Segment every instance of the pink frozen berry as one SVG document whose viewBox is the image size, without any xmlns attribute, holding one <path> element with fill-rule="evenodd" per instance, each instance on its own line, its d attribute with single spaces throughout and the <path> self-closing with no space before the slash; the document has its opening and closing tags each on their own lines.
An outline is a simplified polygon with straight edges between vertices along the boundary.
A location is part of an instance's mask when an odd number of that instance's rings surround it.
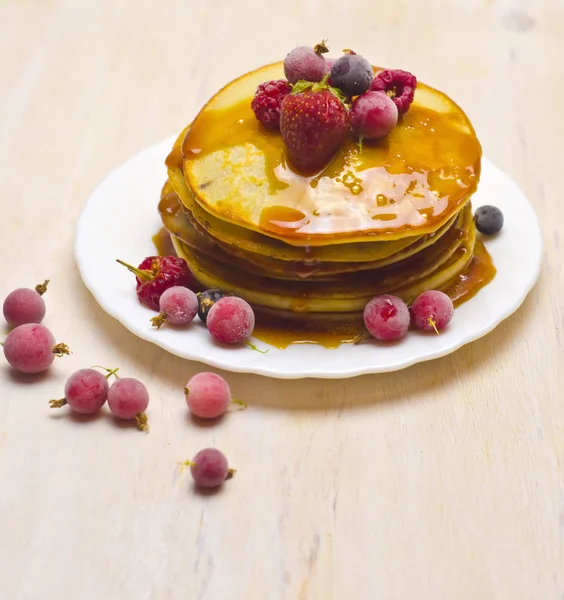
<svg viewBox="0 0 564 600">
<path fill-rule="evenodd" d="M 64 344 L 57 344 L 53 335 L 47 328 L 39 324 L 31 323 L 18 326 L 8 334 L 3 346 L 4 355 L 11 366 L 19 372 L 30 374 L 40 373 L 47 370 L 53 362 L 55 357 L 70 353 L 68 347 Z"/>
<path fill-rule="evenodd" d="M 198 310 L 198 297 L 193 291 L 185 287 L 179 286 L 174 286 L 164 291 L 159 300 L 160 315 L 151 319 L 152 325 L 160 328 L 164 322 L 174 326 L 183 326 L 189 324 L 194 318 Z"/>
<path fill-rule="evenodd" d="M 213 338 L 219 342 L 229 344 L 235 344 L 247 341 L 252 334 L 255 324 L 255 315 L 250 305 L 244 300 L 238 297 L 232 296 L 227 296 L 217 301 L 210 310 L 207 317 L 207 328 Z"/>
<path fill-rule="evenodd" d="M 394 341 L 400 339 L 405 336 L 409 326 L 410 318 L 409 311 L 404 301 L 397 297 L 389 294 L 385 294 L 374 298 L 366 305 L 364 312 L 364 321 L 368 330 L 373 337 L 381 341 Z"/>
<path fill-rule="evenodd" d="M 9 326 L 14 327 L 30 323 L 41 323 L 45 315 L 46 311 L 45 301 L 42 297 L 46 290 L 50 280 L 46 280 L 43 284 L 37 285 L 34 290 L 27 288 L 19 288 L 10 293 L 6 298 L 3 305 L 3 314 Z"/>
<path fill-rule="evenodd" d="M 398 110 L 392 99 L 385 94 L 380 92 L 371 92 L 369 91 L 356 98 L 351 107 L 351 114 L 352 128 L 355 134 L 361 138 L 378 140 L 388 135 L 396 126 L 398 119 Z"/>
<path fill-rule="evenodd" d="M 111 411 L 117 418 L 125 420 L 131 420 L 135 419 L 139 428 L 144 431 L 148 430 L 147 417 L 145 413 L 149 403 L 149 395 L 145 386 L 138 380 L 131 378 L 120 378 L 115 381 L 109 389 L 108 394 L 108 405 Z"/>
<path fill-rule="evenodd" d="M 237 400 L 232 400 L 229 386 L 225 380 L 220 376 L 214 373 L 206 372 L 202 372 L 193 376 L 187 383 L 184 391 L 187 404 L 190 410 L 195 416 L 206 419 L 213 419 L 223 415 L 226 411 L 230 403 L 233 402 L 242 406 L 246 406 L 244 402 Z"/>
<path fill-rule="evenodd" d="M 440 291 L 434 290 L 430 290 L 421 294 L 416 298 L 411 307 L 411 316 L 414 325 L 420 329 L 427 331 L 434 331 L 438 333 L 446 327 L 452 319 L 454 313 L 454 309 L 452 301 L 449 296 Z"/>
<path fill-rule="evenodd" d="M 324 42 L 312 48 L 304 46 L 294 48 L 286 57 L 284 61 L 284 73 L 289 83 L 294 84 L 301 80 L 312 82 L 320 82 L 327 73 L 326 61 L 322 54 L 329 51 Z"/>
<path fill-rule="evenodd" d="M 97 413 L 106 402 L 109 388 L 108 379 L 112 374 L 116 375 L 117 369 L 113 370 L 107 369 L 108 373 L 106 376 L 92 368 L 88 368 L 79 370 L 70 376 L 65 385 L 65 398 L 58 400 L 50 400 L 50 408 L 60 408 L 67 405 L 76 413 L 88 415 Z"/>
<path fill-rule="evenodd" d="M 192 460 L 184 463 L 191 468 L 191 474 L 197 486 L 203 488 L 216 488 L 233 475 L 235 471 L 229 468 L 227 459 L 221 451 L 213 448 L 205 448 L 196 454 Z"/>
</svg>

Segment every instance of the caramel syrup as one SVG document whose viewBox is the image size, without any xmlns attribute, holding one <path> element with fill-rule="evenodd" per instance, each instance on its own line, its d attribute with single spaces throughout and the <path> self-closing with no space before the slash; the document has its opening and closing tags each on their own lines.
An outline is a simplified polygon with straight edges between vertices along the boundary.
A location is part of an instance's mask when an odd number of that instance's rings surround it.
<svg viewBox="0 0 564 600">
<path fill-rule="evenodd" d="M 356 323 L 351 323 L 348 327 L 332 332 L 314 332 L 270 327 L 264 324 L 260 324 L 254 329 L 253 337 L 265 343 L 280 349 L 284 349 L 293 344 L 311 343 L 321 345 L 327 348 L 335 348 L 345 343 L 353 343 L 366 339 L 366 329 L 360 320 Z M 441 289 L 451 298 L 455 307 L 459 306 L 472 298 L 495 277 L 496 269 L 490 256 L 482 241 L 478 240 L 475 246 L 473 257 L 467 267 Z"/>
<path fill-rule="evenodd" d="M 383 140 L 365 142 L 361 153 L 356 142 L 352 137 L 345 142 L 328 165 L 317 175 L 309 176 L 295 172 L 287 162 L 281 134 L 267 131 L 257 120 L 250 107 L 250 97 L 245 99 L 226 108 L 206 108 L 197 117 L 185 137 L 180 151 L 177 147 L 167 160 L 171 164 L 178 164 L 179 155 L 194 165 L 206 155 L 215 154 L 226 162 L 225 178 L 240 171 L 240 162 L 231 164 L 229 149 L 237 148 L 245 157 L 241 161 L 253 165 L 259 183 L 268 182 L 268 192 L 255 198 L 259 215 L 255 226 L 266 233 L 317 243 L 327 244 L 328 239 L 349 238 L 354 232 L 392 234 L 410 231 L 425 233 L 433 231 L 459 210 L 476 188 L 480 173 L 481 147 L 462 111 L 439 112 L 415 102 L 391 133 Z M 237 213 L 238 198 L 229 198 L 234 218 L 247 222 L 247 216 Z"/>
<path fill-rule="evenodd" d="M 278 323 L 274 327 L 263 318 L 259 318 L 253 334 L 254 338 L 279 349 L 284 349 L 293 344 L 315 344 L 323 346 L 329 349 L 336 348 L 345 343 L 354 343 L 366 339 L 366 331 L 360 318 L 333 331 L 308 331 L 303 328 L 291 328 Z M 440 289 L 452 299 L 455 308 L 472 298 L 495 277 L 496 269 L 490 256 L 485 246 L 481 240 L 477 240 L 475 245 L 473 258 L 467 266 L 449 282 Z M 175 255 L 176 252 L 167 231 L 164 227 L 152 238 L 159 256 Z"/>
<path fill-rule="evenodd" d="M 152 241 L 156 248 L 158 256 L 168 256 L 177 254 L 170 238 L 170 235 L 167 230 L 163 227 L 152 237 Z"/>
</svg>

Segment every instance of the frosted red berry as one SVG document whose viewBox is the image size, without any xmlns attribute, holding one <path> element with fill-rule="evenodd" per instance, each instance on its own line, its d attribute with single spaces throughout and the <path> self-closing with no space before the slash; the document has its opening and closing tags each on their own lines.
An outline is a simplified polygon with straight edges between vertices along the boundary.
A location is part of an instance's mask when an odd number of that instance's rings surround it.
<svg viewBox="0 0 564 600">
<path fill-rule="evenodd" d="M 116 261 L 136 275 L 136 286 L 138 299 L 144 305 L 159 312 L 159 300 L 164 291 L 175 286 L 192 287 L 195 281 L 184 259 L 174 256 L 152 256 L 144 259 L 138 269 L 120 260 Z"/>
<path fill-rule="evenodd" d="M 9 333 L 3 345 L 3 352 L 10 365 L 19 372 L 30 374 L 41 373 L 50 367 L 56 356 L 70 353 L 68 347 L 64 344 L 57 344 L 53 335 L 47 328 L 39 324 L 32 324 L 20 325 Z"/>
<path fill-rule="evenodd" d="M 451 321 L 454 313 L 454 309 L 452 301 L 449 296 L 440 291 L 434 290 L 430 290 L 421 294 L 416 298 L 411 307 L 411 316 L 414 325 L 422 330 L 439 332 L 445 328 Z"/>
<path fill-rule="evenodd" d="M 294 94 L 296 87 L 293 93 L 285 97 L 282 106 L 280 124 L 281 133 L 285 144 L 288 157 L 293 167 L 304 174 L 313 174 L 320 171 L 330 160 L 348 136 L 350 129 L 350 115 L 341 100 L 329 89 L 320 89 L 316 91 L 310 88 Z"/>
<path fill-rule="evenodd" d="M 252 334 L 255 324 L 255 315 L 250 305 L 244 300 L 238 297 L 232 296 L 228 296 L 217 301 L 209 311 L 206 324 L 209 332 L 214 339 L 219 342 L 229 344 L 235 344 L 247 341 Z"/>
<path fill-rule="evenodd" d="M 212 419 L 220 416 L 225 413 L 231 401 L 231 392 L 228 384 L 222 377 L 214 373 L 208 372 L 202 372 L 195 375 L 187 382 L 185 390 L 185 397 L 188 407 L 192 413 L 198 417 L 206 419 Z"/>
<path fill-rule="evenodd" d="M 290 93 L 291 89 L 290 84 L 285 80 L 281 79 L 279 80 L 267 81 L 258 86 L 253 99 L 251 103 L 251 107 L 258 121 L 266 128 L 275 131 L 280 129 L 280 109 L 282 101 L 286 95 Z"/>
<path fill-rule="evenodd" d="M 159 329 L 165 322 L 174 326 L 183 326 L 189 324 L 194 318 L 198 310 L 198 297 L 193 291 L 185 287 L 175 286 L 164 291 L 159 300 L 160 315 L 151 319 L 151 323 Z"/>
<path fill-rule="evenodd" d="M 149 403 L 149 395 L 145 386 L 139 381 L 133 378 L 120 378 L 115 381 L 108 390 L 108 405 L 111 411 L 117 418 L 125 420 L 131 420 L 135 419 L 139 428 L 143 430 L 148 430 L 147 419 L 145 412 Z"/>
<path fill-rule="evenodd" d="M 371 86 L 371 91 L 377 91 L 384 92 L 392 98 L 398 109 L 400 115 L 408 111 L 414 99 L 415 90 L 417 86 L 417 78 L 412 74 L 403 70 L 384 70 L 376 75 Z"/>
<path fill-rule="evenodd" d="M 320 43 L 314 47 L 301 46 L 293 49 L 286 57 L 284 61 L 284 73 L 289 83 L 294 84 L 301 80 L 312 82 L 318 82 L 322 80 L 327 71 L 326 62 L 323 56 L 328 50 L 324 43 Z"/>
<path fill-rule="evenodd" d="M 79 370 L 70 376 L 65 385 L 65 394 L 64 399 L 58 400 L 52 400 L 50 403 L 51 408 L 59 408 L 67 404 L 74 412 L 81 414 L 94 414 L 100 410 L 107 400 L 109 386 L 107 377 L 101 373 L 91 368 Z"/>
<path fill-rule="evenodd" d="M 385 94 L 380 92 L 373 92 L 369 91 L 356 98 L 351 107 L 351 114 L 352 128 L 355 134 L 361 138 L 370 139 L 380 139 L 390 134 L 396 125 L 398 120 L 398 111 L 396 106 L 392 100 Z"/>
<path fill-rule="evenodd" d="M 215 488 L 222 484 L 234 471 L 229 469 L 227 458 L 221 451 L 213 448 L 205 448 L 196 454 L 196 455 L 189 463 L 191 470 L 191 474 L 197 486 L 203 488 Z"/>
<path fill-rule="evenodd" d="M 33 323 L 41 323 L 45 315 L 46 311 L 45 301 L 42 297 L 46 291 L 49 281 L 48 279 L 42 284 L 38 285 L 35 289 L 23 288 L 19 288 L 10 293 L 6 298 L 3 305 L 3 311 L 4 317 L 10 327 L 16 327 L 24 324 Z"/>
<path fill-rule="evenodd" d="M 398 297 L 388 294 L 374 297 L 366 306 L 364 312 L 364 321 L 367 328 L 372 336 L 381 341 L 393 341 L 398 340 L 405 336 L 409 327 L 410 319 L 409 311 L 404 301 Z"/>
</svg>

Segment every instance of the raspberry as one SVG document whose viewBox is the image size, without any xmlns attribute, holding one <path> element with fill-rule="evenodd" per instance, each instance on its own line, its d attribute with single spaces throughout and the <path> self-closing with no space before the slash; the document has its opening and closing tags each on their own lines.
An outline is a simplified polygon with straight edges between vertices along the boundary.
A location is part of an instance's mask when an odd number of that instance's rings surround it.
<svg viewBox="0 0 564 600">
<path fill-rule="evenodd" d="M 291 85 L 285 80 L 281 79 L 279 80 L 268 81 L 259 85 L 252 100 L 251 107 L 254 112 L 257 119 L 261 122 L 263 126 L 270 130 L 279 130 L 280 126 L 280 107 L 283 99 L 291 90 Z"/>
<path fill-rule="evenodd" d="M 144 259 L 137 268 L 130 265 L 118 259 L 117 262 L 125 267 L 136 276 L 136 291 L 140 303 L 156 311 L 160 311 L 159 301 L 163 292 L 172 287 L 178 286 L 189 287 L 195 283 L 193 276 L 184 260 L 176 256 L 168 256 L 162 257 L 152 256 Z"/>
<path fill-rule="evenodd" d="M 397 107 L 400 114 L 407 113 L 414 98 L 415 89 L 417 86 L 417 80 L 415 76 L 408 72 L 403 70 L 386 70 L 379 73 L 372 82 L 371 91 L 382 91 L 392 98 Z"/>
</svg>

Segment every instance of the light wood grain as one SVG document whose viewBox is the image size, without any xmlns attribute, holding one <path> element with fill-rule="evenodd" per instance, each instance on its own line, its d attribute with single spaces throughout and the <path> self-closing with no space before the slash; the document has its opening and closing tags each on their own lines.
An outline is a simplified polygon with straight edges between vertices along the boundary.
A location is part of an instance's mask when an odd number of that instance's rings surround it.
<svg viewBox="0 0 564 600">
<path fill-rule="evenodd" d="M 50 277 L 48 326 L 75 351 L 44 376 L 22 379 L 0 365 L 0 598 L 8 600 L 266 600 L 428 600 L 560 600 L 564 599 L 564 277 L 561 264 L 564 214 L 562 187 L 564 5 L 561 0 L 425 0 L 416 1 L 228 0 L 0 0 L 0 160 L 2 293 Z M 188 377 L 202 368 L 138 340 L 102 312 L 81 283 L 73 259 L 74 224 L 90 192 L 104 175 L 138 150 L 179 131 L 190 116 L 221 84 L 260 64 L 280 59 L 293 45 L 318 42 L 323 37 L 336 49 L 352 46 L 379 64 L 406 68 L 454 97 L 472 118 L 487 155 L 523 187 L 536 208 L 545 236 L 546 253 L 542 278 L 520 311 L 492 334 L 446 358 L 396 373 L 341 381 L 275 381 L 247 375 L 228 375 L 235 396 L 249 401 L 249 409 L 208 428 L 188 420 L 181 390 Z M 47 399 L 60 396 L 66 377 L 76 368 L 95 364 L 121 367 L 121 372 L 145 380 L 152 395 L 149 436 L 104 417 L 88 421 L 48 410 Z M 235 479 L 213 496 L 196 495 L 176 464 L 209 444 L 223 448 L 238 471 Z M 135 198 L 131 198 L 131 228 L 144 226 L 136 221 Z"/>
</svg>

